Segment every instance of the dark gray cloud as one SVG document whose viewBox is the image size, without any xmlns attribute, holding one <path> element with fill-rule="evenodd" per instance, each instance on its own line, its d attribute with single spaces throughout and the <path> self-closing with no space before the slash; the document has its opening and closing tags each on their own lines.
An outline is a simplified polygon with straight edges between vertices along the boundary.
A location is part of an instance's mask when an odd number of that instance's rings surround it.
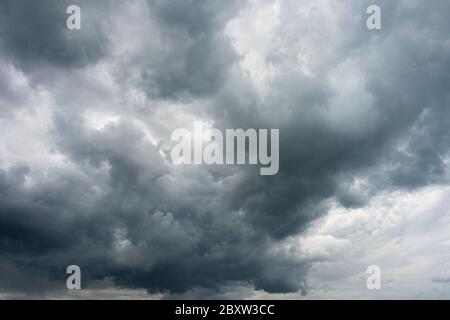
<svg viewBox="0 0 450 320">
<path fill-rule="evenodd" d="M 0 6 L 1 26 L 1 34 L 3 50 L 8 57 L 25 69 L 33 69 L 44 64 L 66 69 L 78 67 L 97 61 L 107 53 L 108 40 L 98 20 L 103 22 L 108 13 L 109 1 L 88 2 L 84 1 L 58 1 L 46 0 L 41 2 L 31 1 L 2 1 Z M 72 4 L 82 4 L 86 8 L 83 28 L 78 32 L 72 32 L 66 29 L 66 8 Z"/>
<path fill-rule="evenodd" d="M 236 57 L 229 40 L 223 33 L 226 22 L 237 14 L 239 7 L 239 1 L 177 1 L 171 2 L 155 0 L 147 0 L 148 18 L 153 19 L 155 23 L 148 27 L 144 27 L 142 31 L 150 38 L 158 38 L 159 42 L 157 46 L 148 47 L 144 50 L 136 54 L 135 58 L 130 62 L 134 65 L 126 65 L 126 69 L 132 69 L 138 73 L 138 85 L 143 88 L 149 97 L 169 99 L 188 99 L 211 95 L 219 90 L 226 78 L 226 70 L 235 61 Z M 138 65 L 135 64 L 138 59 Z"/>
<path fill-rule="evenodd" d="M 369 2 L 332 4 L 291 1 L 244 3 L 233 1 L 135 1 L 120 3 L 74 1 L 82 7 L 83 23 L 81 31 L 65 31 L 65 1 L 5 1 L 0 4 L 0 46 L 2 53 L 0 84 L 0 119 L 5 136 L 0 149 L 0 269 L 13 276 L 0 289 L 15 292 L 35 292 L 65 288 L 65 268 L 72 263 L 81 266 L 86 287 L 98 280 L 111 279 L 117 286 L 170 294 L 223 292 L 224 288 L 243 283 L 268 292 L 307 292 L 306 274 L 314 260 L 286 249 L 284 240 L 297 236 L 317 218 L 326 214 L 330 206 L 325 201 L 335 197 L 344 207 L 363 207 L 372 196 L 387 190 L 410 189 L 448 181 L 447 167 L 449 134 L 449 38 L 446 0 L 407 5 L 402 2 L 381 1 L 384 29 L 370 33 L 365 27 L 365 9 Z M 197 118 L 211 120 L 217 128 L 280 128 L 280 174 L 262 178 L 255 167 L 178 167 L 165 160 L 158 143 L 169 140 L 170 131 Z M 30 289 L 21 278 L 22 274 L 30 278 Z"/>
</svg>

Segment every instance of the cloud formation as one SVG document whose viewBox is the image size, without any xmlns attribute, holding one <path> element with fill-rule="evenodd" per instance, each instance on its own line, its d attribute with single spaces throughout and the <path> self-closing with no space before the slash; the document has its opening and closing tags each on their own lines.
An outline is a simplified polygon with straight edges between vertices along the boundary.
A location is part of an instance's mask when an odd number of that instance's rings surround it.
<svg viewBox="0 0 450 320">
<path fill-rule="evenodd" d="M 290 239 L 302 237 L 311 225 L 329 214 L 333 204 L 345 210 L 362 210 L 381 194 L 393 192 L 413 192 L 419 188 L 448 184 L 450 51 L 448 1 L 377 1 L 383 12 L 383 30 L 368 31 L 365 24 L 368 1 L 296 1 L 292 0 L 230 1 L 152 0 L 102 1 L 3 1 L 0 5 L 0 118 L 2 137 L 0 141 L 0 270 L 0 290 L 9 293 L 41 294 L 65 288 L 65 268 L 71 264 L 80 265 L 87 288 L 103 281 L 126 290 L 134 288 L 168 296 L 230 296 L 248 286 L 258 292 L 308 294 L 308 270 L 333 252 L 352 245 L 332 232 L 320 233 L 299 244 Z M 274 177 L 262 177 L 255 166 L 175 166 L 165 157 L 172 130 L 183 127 L 190 128 L 196 120 L 213 123 L 215 128 L 280 128 L 280 172 Z M 66 6 L 75 3 L 82 8 L 82 28 L 78 31 L 65 30 Z"/>
</svg>

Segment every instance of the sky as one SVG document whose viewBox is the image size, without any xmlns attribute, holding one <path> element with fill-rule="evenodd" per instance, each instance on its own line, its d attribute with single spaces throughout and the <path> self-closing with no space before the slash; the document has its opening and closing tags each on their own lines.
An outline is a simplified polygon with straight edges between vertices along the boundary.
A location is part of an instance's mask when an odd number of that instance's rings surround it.
<svg viewBox="0 0 450 320">
<path fill-rule="evenodd" d="M 450 299 L 450 152 L 450 2 L 446 0 L 253 0 L 249 1 L 191 0 L 69 0 L 1 0 L 0 5 L 0 299 L 204 299 Z M 170 161 L 171 133 L 178 128 L 191 128 L 200 121 L 220 130 L 232 128 L 279 129 L 279 174 L 261 177 L 259 167 L 247 165 L 176 165 Z M 79 265 L 82 277 L 82 290 L 67 290 L 67 266 Z M 380 7 L 382 30 L 367 30 L 367 8 L 374 3 Z M 67 6 L 75 4 L 81 8 L 81 30 L 67 30 Z M 382 277 L 380 290 L 367 290 L 368 266 L 379 266 Z"/>
</svg>

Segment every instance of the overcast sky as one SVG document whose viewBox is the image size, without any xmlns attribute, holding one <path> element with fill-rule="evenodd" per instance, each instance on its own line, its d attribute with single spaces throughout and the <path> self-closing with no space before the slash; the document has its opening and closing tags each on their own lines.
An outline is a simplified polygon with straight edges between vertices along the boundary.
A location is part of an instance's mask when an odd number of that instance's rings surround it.
<svg viewBox="0 0 450 320">
<path fill-rule="evenodd" d="M 446 0 L 253 0 L 146 0 L 106 1 L 0 0 L 0 298 L 397 298 L 450 298 L 450 187 L 449 183 L 450 119 L 450 2 Z M 178 128 L 193 128 L 194 121 L 206 121 L 216 128 L 280 128 L 280 170 L 276 176 L 260 176 L 259 167 L 228 165 L 175 166 L 166 158 L 171 132 Z M 83 290 L 66 290 L 66 267 L 73 264 L 81 266 Z M 382 31 L 366 29 L 366 8 L 373 3 L 381 7 Z M 72 3 L 81 6 L 81 30 L 66 30 L 66 7 Z M 371 265 L 381 266 L 382 289 L 371 291 L 366 288 L 366 268 Z"/>
</svg>

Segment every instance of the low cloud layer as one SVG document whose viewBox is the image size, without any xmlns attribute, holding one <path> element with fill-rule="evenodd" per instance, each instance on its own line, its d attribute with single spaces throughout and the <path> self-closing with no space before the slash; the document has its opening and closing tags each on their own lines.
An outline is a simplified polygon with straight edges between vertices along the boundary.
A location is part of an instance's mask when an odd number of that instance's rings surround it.
<svg viewBox="0 0 450 320">
<path fill-rule="evenodd" d="M 250 297 L 263 294 L 327 295 L 318 281 L 344 281 L 339 276 L 319 277 L 313 270 L 326 259 L 344 259 L 327 251 L 328 242 L 332 251 L 348 253 L 359 227 L 344 229 L 345 237 L 313 228 L 340 208 L 344 212 L 363 210 L 368 226 L 386 218 L 370 212 L 380 195 L 393 194 L 390 204 L 402 206 L 404 195 L 428 188 L 444 188 L 448 183 L 449 142 L 450 24 L 446 13 L 450 8 L 448 1 L 377 1 L 382 11 L 383 30 L 369 31 L 366 27 L 366 8 L 373 2 L 363 1 L 193 1 L 128 0 L 124 1 L 4 1 L 0 6 L 0 291 L 7 295 L 43 296 L 65 289 L 66 267 L 74 263 L 82 267 L 83 285 L 88 290 L 109 284 L 118 295 L 136 288 L 161 297 Z M 280 128 L 280 170 L 277 176 L 261 176 L 255 166 L 175 166 L 166 157 L 172 131 L 177 128 L 191 128 L 196 120 L 211 123 L 217 128 Z M 82 11 L 82 30 L 66 30 L 67 5 L 78 4 Z M 435 275 L 432 283 L 446 283 L 446 273 Z M 406 228 L 412 222 L 408 219 L 391 222 Z M 434 230 L 425 226 L 421 235 L 425 240 Z M 397 234 L 383 241 L 398 241 Z M 434 212 L 444 212 L 444 208 L 429 208 Z M 415 224 L 418 233 L 423 224 Z"/>
</svg>

